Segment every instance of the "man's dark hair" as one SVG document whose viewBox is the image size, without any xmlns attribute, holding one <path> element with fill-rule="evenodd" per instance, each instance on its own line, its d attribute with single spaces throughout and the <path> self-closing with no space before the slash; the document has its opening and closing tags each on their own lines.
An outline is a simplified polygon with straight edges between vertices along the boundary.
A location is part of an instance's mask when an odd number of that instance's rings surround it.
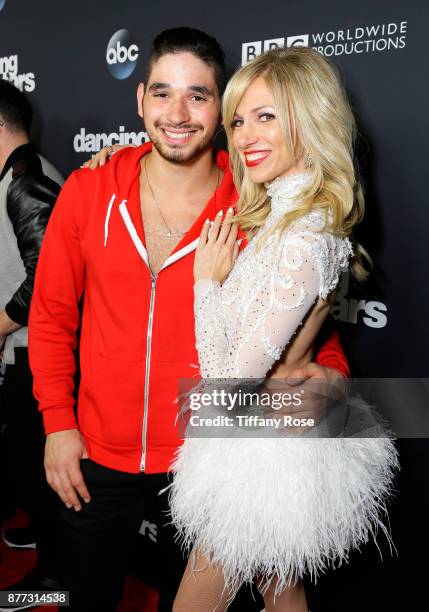
<svg viewBox="0 0 429 612">
<path fill-rule="evenodd" d="M 29 135 L 33 116 L 33 111 L 30 103 L 24 94 L 12 84 L 4 80 L 0 79 L 0 120 L 4 121 L 10 131 L 15 132 L 23 132 Z"/>
<path fill-rule="evenodd" d="M 224 52 L 218 41 L 213 37 L 202 31 L 194 28 L 184 27 L 179 27 L 162 31 L 153 41 L 152 48 L 148 63 L 146 74 L 146 82 L 148 81 L 153 65 L 158 59 L 167 54 L 189 52 L 193 54 L 213 69 L 216 83 L 220 97 L 222 96 L 226 85 L 226 70 L 225 65 Z"/>
</svg>

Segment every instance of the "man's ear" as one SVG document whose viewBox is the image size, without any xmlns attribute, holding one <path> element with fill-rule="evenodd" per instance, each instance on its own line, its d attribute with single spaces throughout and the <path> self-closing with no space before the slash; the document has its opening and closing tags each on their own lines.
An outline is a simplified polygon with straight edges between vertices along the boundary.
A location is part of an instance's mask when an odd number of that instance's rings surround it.
<svg viewBox="0 0 429 612">
<path fill-rule="evenodd" d="M 145 89 L 144 83 L 142 82 L 138 85 L 137 94 L 137 104 L 138 114 L 143 120 L 143 100 Z"/>
</svg>

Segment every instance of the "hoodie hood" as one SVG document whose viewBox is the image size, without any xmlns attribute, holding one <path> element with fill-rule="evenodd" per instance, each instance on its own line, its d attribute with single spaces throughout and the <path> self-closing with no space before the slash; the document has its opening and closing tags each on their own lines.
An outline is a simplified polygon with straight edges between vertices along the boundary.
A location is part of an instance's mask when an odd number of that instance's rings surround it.
<svg viewBox="0 0 429 612">
<path fill-rule="evenodd" d="M 130 233 L 141 233 L 144 237 L 144 229 L 139 221 L 139 232 L 134 228 L 127 210 L 127 203 L 130 197 L 130 193 L 141 170 L 141 159 L 152 151 L 152 143 L 148 142 L 138 147 L 128 147 L 114 154 L 107 165 L 111 183 L 114 185 L 114 190 L 107 204 L 104 237 L 104 245 L 108 246 L 109 222 L 113 206 L 118 206 Z M 199 238 L 202 224 L 207 216 L 213 218 L 220 209 L 225 210 L 236 202 L 237 196 L 233 183 L 233 179 L 229 164 L 229 156 L 224 150 L 214 151 L 216 164 L 223 173 L 222 180 L 198 218 L 176 246 L 171 255 L 182 249 Z"/>
</svg>

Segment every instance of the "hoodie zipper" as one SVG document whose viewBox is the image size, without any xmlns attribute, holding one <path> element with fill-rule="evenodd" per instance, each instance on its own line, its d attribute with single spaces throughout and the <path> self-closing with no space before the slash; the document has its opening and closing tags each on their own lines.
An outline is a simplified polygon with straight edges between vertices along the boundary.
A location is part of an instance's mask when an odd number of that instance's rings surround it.
<svg viewBox="0 0 429 612">
<path fill-rule="evenodd" d="M 151 278 L 151 287 L 146 342 L 145 381 L 144 386 L 143 409 L 142 442 L 142 452 L 140 462 L 140 470 L 144 472 L 146 463 L 148 410 L 149 404 L 149 387 L 153 321 L 156 283 L 159 274 L 154 274 L 149 263 L 148 256 L 144 246 L 139 237 L 127 210 L 126 204 L 127 200 L 123 200 L 119 206 L 119 210 L 129 234 L 138 252 L 148 268 Z M 197 239 L 187 245 L 174 254 L 169 256 L 162 266 L 160 272 L 164 269 L 189 253 L 196 249 L 199 239 Z M 108 231 L 108 225 L 110 218 L 110 214 L 115 196 L 113 195 L 109 204 L 105 222 L 105 237 L 104 242 L 107 247 Z"/>
<path fill-rule="evenodd" d="M 149 311 L 146 342 L 146 354 L 145 375 L 144 398 L 144 408 L 142 434 L 142 453 L 140 465 L 141 472 L 145 470 L 146 452 L 146 444 L 147 426 L 148 414 L 149 392 L 150 363 L 151 355 L 153 319 L 156 283 L 157 276 L 153 274 L 152 270 L 150 270 L 151 276 L 151 289 Z"/>
</svg>

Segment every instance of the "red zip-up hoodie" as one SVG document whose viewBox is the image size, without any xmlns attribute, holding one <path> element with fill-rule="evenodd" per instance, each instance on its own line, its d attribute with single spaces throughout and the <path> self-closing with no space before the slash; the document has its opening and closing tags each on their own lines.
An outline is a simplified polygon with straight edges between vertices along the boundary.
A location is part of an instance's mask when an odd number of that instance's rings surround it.
<svg viewBox="0 0 429 612">
<path fill-rule="evenodd" d="M 126 149 L 114 155 L 108 164 L 94 171 L 85 169 L 74 172 L 65 183 L 49 221 L 39 259 L 29 321 L 29 356 L 34 379 L 34 392 L 43 415 L 46 434 L 79 427 L 87 444 L 89 457 L 102 465 L 126 472 L 166 472 L 181 441 L 176 423 L 178 384 L 179 378 L 196 378 L 198 359 L 195 343 L 193 305 L 193 259 L 202 226 L 207 216 L 212 220 L 220 209 L 226 210 L 237 198 L 226 152 L 217 152 L 216 163 L 224 173 L 222 182 L 198 218 L 167 259 L 156 277 L 152 275 L 148 263 L 140 206 L 139 179 L 141 158 L 152 149 L 149 143 L 140 147 Z M 336 335 L 331 336 L 317 357 L 319 361 L 348 373 L 348 365 Z M 81 377 L 76 421 L 73 393 L 74 389 L 76 334 L 81 319 L 80 353 Z M 83 294 L 83 311 L 80 318 L 79 304 Z"/>
</svg>

